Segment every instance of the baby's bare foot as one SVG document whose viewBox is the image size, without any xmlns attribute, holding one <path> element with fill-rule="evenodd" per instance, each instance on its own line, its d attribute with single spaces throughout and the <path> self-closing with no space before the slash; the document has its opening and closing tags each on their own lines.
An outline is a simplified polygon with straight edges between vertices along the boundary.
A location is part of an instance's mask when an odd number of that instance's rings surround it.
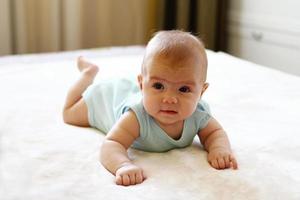
<svg viewBox="0 0 300 200">
<path fill-rule="evenodd" d="M 79 56 L 77 62 L 77 66 L 80 72 L 90 76 L 95 77 L 98 72 L 99 69 L 98 66 L 85 60 L 82 56 Z"/>
</svg>

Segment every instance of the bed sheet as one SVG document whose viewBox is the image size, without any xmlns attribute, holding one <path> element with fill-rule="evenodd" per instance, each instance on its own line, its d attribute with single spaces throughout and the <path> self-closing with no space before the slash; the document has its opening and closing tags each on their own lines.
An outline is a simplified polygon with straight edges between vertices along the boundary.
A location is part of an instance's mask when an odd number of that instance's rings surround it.
<svg viewBox="0 0 300 200">
<path fill-rule="evenodd" d="M 133 46 L 54 53 L 0 57 L 0 200 L 28 199 L 32 200 L 83 199 L 132 199 L 157 199 L 196 199 L 300 199 L 300 138 L 299 133 L 300 111 L 300 78 L 245 61 L 221 52 L 217 53 L 207 51 L 209 60 L 208 81 L 210 85 L 203 98 L 209 102 L 213 114 L 221 123 L 227 132 L 239 163 L 239 170 L 216 170 L 209 166 L 206 159 L 206 153 L 196 138 L 190 147 L 172 150 L 165 153 L 150 153 L 129 149 L 130 157 L 145 170 L 147 178 L 142 184 L 128 187 L 118 186 L 114 183 L 114 177 L 102 167 L 99 161 L 99 148 L 104 137 L 103 133 L 91 128 L 82 128 L 63 124 L 61 112 L 67 90 L 79 76 L 76 66 L 76 58 L 81 54 L 101 67 L 96 79 L 138 75 L 144 48 L 139 46 Z"/>
</svg>

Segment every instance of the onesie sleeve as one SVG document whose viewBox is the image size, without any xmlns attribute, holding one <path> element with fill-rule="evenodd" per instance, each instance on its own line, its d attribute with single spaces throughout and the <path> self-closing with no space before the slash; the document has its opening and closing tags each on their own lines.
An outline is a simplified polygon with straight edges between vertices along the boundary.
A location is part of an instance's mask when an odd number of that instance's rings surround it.
<svg viewBox="0 0 300 200">
<path fill-rule="evenodd" d="M 124 111 L 132 110 L 135 114 L 138 120 L 139 126 L 140 127 L 139 134 L 140 139 L 145 139 L 146 137 L 147 131 L 145 130 L 147 126 L 148 128 L 149 126 L 149 120 L 147 119 L 148 115 L 144 109 L 144 108 L 141 102 L 133 104 L 126 106 L 126 107 Z"/>
<path fill-rule="evenodd" d="M 146 134 L 148 133 L 145 129 L 150 126 L 149 124 L 149 120 L 145 119 L 149 116 L 148 115 L 145 110 L 142 103 L 140 103 L 131 107 L 131 108 L 134 112 L 135 113 L 139 123 L 140 129 L 140 134 L 139 132 L 140 138 L 140 139 L 144 140 L 145 139 L 147 135 Z"/>
<path fill-rule="evenodd" d="M 205 127 L 206 127 L 211 117 L 212 117 L 209 105 L 208 104 L 208 103 L 202 100 L 198 103 L 195 114 L 196 116 L 196 121 L 198 129 L 198 131 L 199 131 Z"/>
</svg>

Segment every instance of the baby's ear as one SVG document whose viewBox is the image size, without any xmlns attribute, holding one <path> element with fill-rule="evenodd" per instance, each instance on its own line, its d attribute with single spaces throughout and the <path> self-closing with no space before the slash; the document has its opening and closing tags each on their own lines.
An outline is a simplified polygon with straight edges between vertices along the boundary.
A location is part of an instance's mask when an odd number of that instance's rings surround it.
<svg viewBox="0 0 300 200">
<path fill-rule="evenodd" d="M 202 86 L 201 96 L 202 96 L 208 87 L 209 85 L 209 83 L 204 83 L 203 88 Z"/>
<path fill-rule="evenodd" d="M 139 74 L 137 78 L 138 78 L 138 80 L 139 86 L 141 90 L 143 89 L 142 84 L 143 78 L 141 74 Z"/>
</svg>

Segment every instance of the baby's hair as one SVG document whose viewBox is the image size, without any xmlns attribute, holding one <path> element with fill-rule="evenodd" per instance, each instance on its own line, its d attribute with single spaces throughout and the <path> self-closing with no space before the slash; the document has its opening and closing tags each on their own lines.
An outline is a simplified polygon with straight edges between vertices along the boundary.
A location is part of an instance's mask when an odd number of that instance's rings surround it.
<svg viewBox="0 0 300 200">
<path fill-rule="evenodd" d="M 200 56 L 201 58 L 203 77 L 204 81 L 206 80 L 207 66 L 207 59 L 204 44 L 201 39 L 191 34 L 191 33 L 178 30 L 172 30 L 170 31 L 157 31 L 147 45 L 146 50 L 143 61 L 142 68 L 142 74 L 146 74 L 146 67 L 147 59 L 151 56 L 159 57 L 164 58 L 171 59 L 177 62 L 184 62 L 188 59 L 190 59 L 194 56 Z"/>
</svg>

